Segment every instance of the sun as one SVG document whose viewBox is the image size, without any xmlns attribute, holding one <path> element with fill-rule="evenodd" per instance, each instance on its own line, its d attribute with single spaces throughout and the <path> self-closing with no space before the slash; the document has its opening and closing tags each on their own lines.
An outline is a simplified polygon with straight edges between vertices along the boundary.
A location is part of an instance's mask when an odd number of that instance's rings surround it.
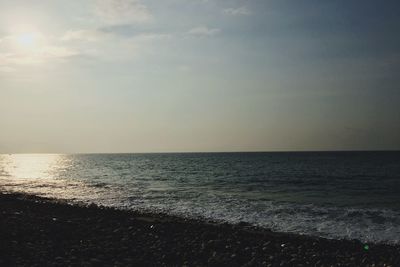
<svg viewBox="0 0 400 267">
<path fill-rule="evenodd" d="M 26 48 L 33 48 L 37 46 L 39 37 L 39 34 L 34 32 L 27 32 L 25 33 L 19 34 L 17 37 L 17 42 L 21 47 Z"/>
</svg>

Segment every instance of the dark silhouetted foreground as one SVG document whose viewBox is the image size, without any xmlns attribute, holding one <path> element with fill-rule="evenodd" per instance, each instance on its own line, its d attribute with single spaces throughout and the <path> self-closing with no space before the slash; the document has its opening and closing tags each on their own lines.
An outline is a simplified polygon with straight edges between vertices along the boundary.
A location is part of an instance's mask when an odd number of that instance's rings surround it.
<svg viewBox="0 0 400 267">
<path fill-rule="evenodd" d="M 93 206 L 87 207 L 73 206 L 51 200 L 30 196 L 15 194 L 0 194 L 0 266 L 164 266 L 331 266 L 400 266 L 400 247 L 385 245 L 366 245 L 356 241 L 347 241 L 329 240 L 289 234 L 276 233 L 243 225 L 236 226 L 181 219 L 159 215 L 141 214 Z"/>
</svg>

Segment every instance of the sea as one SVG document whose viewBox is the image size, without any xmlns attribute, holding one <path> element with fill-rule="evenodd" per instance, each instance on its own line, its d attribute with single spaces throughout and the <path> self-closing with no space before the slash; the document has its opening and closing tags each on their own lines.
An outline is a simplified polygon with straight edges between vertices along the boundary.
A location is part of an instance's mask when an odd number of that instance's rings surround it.
<svg viewBox="0 0 400 267">
<path fill-rule="evenodd" d="M 96 204 L 118 208 L 160 213 L 184 217 L 232 223 L 244 223 L 277 231 L 324 237 L 334 239 L 355 239 L 370 243 L 400 244 L 400 152 L 285 152 L 227 153 L 104 154 L 0 154 L 0 192 L 20 192 L 66 200 L 72 203 Z"/>
</svg>

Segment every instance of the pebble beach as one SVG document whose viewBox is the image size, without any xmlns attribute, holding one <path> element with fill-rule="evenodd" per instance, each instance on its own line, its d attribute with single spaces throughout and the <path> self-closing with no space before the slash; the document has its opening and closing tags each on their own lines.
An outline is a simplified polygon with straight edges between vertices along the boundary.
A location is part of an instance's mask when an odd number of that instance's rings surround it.
<svg viewBox="0 0 400 267">
<path fill-rule="evenodd" d="M 23 194 L 4 194 L 0 195 L 0 266 L 400 266 L 400 246 L 384 244 L 365 244 L 355 240 L 333 240 L 294 234 L 272 232 L 265 229 L 260 229 L 244 224 L 235 225 L 218 223 L 210 221 L 193 220 L 159 214 L 147 214 L 92 205 L 71 205 L 62 201 Z"/>
</svg>

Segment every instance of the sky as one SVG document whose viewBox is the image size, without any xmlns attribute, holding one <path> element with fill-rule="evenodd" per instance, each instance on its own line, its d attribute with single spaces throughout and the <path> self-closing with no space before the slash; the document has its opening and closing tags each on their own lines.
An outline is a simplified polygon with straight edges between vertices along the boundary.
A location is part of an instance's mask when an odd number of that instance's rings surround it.
<svg viewBox="0 0 400 267">
<path fill-rule="evenodd" d="M 400 17 L 399 1 L 271 0 L 55 0 L 0 0 L 0 153 L 100 153 L 155 152 L 353 150 L 400 150 Z"/>
</svg>

